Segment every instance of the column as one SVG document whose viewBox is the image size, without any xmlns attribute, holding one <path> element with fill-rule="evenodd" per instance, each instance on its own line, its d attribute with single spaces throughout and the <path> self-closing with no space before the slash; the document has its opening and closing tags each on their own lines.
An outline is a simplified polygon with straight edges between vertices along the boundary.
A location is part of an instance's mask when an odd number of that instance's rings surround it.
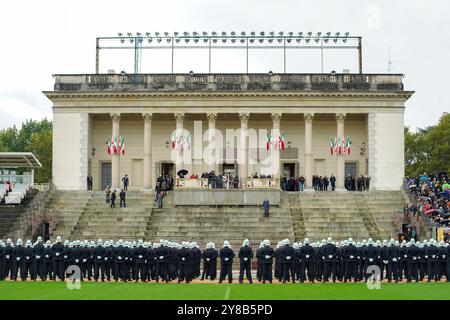
<svg viewBox="0 0 450 320">
<path fill-rule="evenodd" d="M 305 140 L 304 163 L 304 167 L 305 187 L 312 190 L 312 167 L 313 163 L 312 144 L 312 124 L 314 117 L 314 113 L 308 113 L 304 115 L 305 129 Z"/>
<path fill-rule="evenodd" d="M 182 113 L 175 113 L 174 116 L 176 123 L 176 132 L 177 138 L 178 136 L 183 135 L 184 127 L 183 129 L 184 121 L 184 114 Z M 183 148 L 180 147 L 177 152 L 176 154 L 175 165 L 175 173 L 182 169 L 183 163 Z"/>
<path fill-rule="evenodd" d="M 112 153 L 111 160 L 111 185 L 112 189 L 119 189 L 121 185 L 120 182 L 120 156 L 121 155 Z M 117 143 L 120 136 L 120 114 L 118 113 L 113 113 L 109 116 L 111 116 L 112 122 L 112 137 L 113 139 L 117 139 Z"/>
<path fill-rule="evenodd" d="M 211 159 L 209 159 L 208 164 L 208 171 L 214 170 L 217 174 L 218 171 L 216 167 L 217 167 L 217 155 L 216 148 L 215 131 L 216 125 L 217 113 L 209 113 L 208 115 L 207 113 L 208 123 L 208 143 L 211 148 L 213 148 L 213 150 L 211 150 Z"/>
<path fill-rule="evenodd" d="M 249 113 L 240 113 L 239 115 L 241 127 L 240 128 L 240 147 L 238 156 L 239 164 L 238 162 L 239 168 L 239 174 L 240 184 L 241 188 L 247 188 L 248 168 L 248 138 L 247 133 L 248 127 Z"/>
<path fill-rule="evenodd" d="M 272 165 L 272 174 L 275 179 L 278 179 L 278 184 L 279 182 L 281 169 L 280 166 L 280 149 L 277 145 L 277 148 L 272 147 L 272 157 L 271 161 Z M 272 113 L 273 131 L 273 137 L 271 137 L 275 140 L 273 141 L 276 145 L 278 142 L 278 138 L 281 133 L 280 129 L 280 125 L 282 116 L 282 114 L 276 113 Z"/>
<path fill-rule="evenodd" d="M 337 160 L 336 175 L 336 189 L 339 190 L 344 190 L 345 172 L 345 156 L 343 152 L 342 154 L 336 156 Z M 337 131 L 337 139 L 344 137 L 344 124 L 346 116 L 346 114 L 344 113 L 338 113 L 337 115 L 336 113 Z"/>
<path fill-rule="evenodd" d="M 144 125 L 144 148 L 143 171 L 143 190 L 152 190 L 152 138 L 151 134 L 152 122 L 152 113 L 143 113 Z"/>
</svg>

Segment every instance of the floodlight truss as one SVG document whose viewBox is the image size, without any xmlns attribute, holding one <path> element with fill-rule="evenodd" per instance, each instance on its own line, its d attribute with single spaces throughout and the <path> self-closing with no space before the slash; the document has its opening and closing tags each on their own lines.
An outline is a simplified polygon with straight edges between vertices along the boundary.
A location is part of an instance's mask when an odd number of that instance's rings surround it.
<svg viewBox="0 0 450 320">
<path fill-rule="evenodd" d="M 121 49 L 135 49 L 135 74 L 140 74 L 141 51 L 149 49 L 170 49 L 172 54 L 172 74 L 174 65 L 174 49 L 209 49 L 209 70 L 211 74 L 211 50 L 216 49 L 237 49 L 246 50 L 246 68 L 248 74 L 248 62 L 249 50 L 274 49 L 280 49 L 284 51 L 284 73 L 286 73 L 286 50 L 301 49 L 313 49 L 320 50 L 322 62 L 322 74 L 323 72 L 323 50 L 338 49 L 358 50 L 358 58 L 359 73 L 362 73 L 362 36 L 351 36 L 349 32 L 342 33 L 322 32 L 265 32 L 238 32 L 232 31 L 228 33 L 224 31 L 220 32 L 213 31 L 209 33 L 205 31 L 199 32 L 175 32 L 171 34 L 168 32 L 120 33 L 116 36 L 96 38 L 96 73 L 99 74 L 99 63 L 100 50 Z"/>
</svg>

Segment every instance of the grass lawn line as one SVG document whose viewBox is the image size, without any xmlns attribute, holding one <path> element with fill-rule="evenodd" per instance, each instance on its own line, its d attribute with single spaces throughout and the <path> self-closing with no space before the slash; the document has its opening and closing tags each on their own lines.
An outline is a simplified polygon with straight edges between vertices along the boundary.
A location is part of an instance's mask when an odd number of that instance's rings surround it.
<svg viewBox="0 0 450 320">
<path fill-rule="evenodd" d="M 391 284 L 383 283 L 380 290 L 374 289 L 370 291 L 364 283 L 331 284 L 306 284 L 252 285 L 226 284 L 222 285 L 216 284 L 187 284 L 125 283 L 81 283 L 81 290 L 68 290 L 65 283 L 57 282 L 0 282 L 0 300 L 16 299 L 23 300 L 158 300 L 222 300 L 226 299 L 235 300 L 370 300 L 450 300 L 450 283 L 415 283 Z"/>
</svg>

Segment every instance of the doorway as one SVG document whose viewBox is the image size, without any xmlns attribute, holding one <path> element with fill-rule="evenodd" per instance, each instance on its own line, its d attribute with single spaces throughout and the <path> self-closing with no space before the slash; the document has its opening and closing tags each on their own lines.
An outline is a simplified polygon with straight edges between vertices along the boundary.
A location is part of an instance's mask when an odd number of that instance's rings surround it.
<svg viewBox="0 0 450 320">
<path fill-rule="evenodd" d="M 174 171 L 174 164 L 172 163 L 161 163 L 161 173 L 162 177 L 165 177 L 167 175 L 173 178 L 175 174 Z"/>
<path fill-rule="evenodd" d="M 100 178 L 101 184 L 101 190 L 103 190 L 107 187 L 105 186 L 111 186 L 111 180 L 112 182 L 111 174 L 112 170 L 111 169 L 111 162 L 101 162 L 101 180 Z"/>
<path fill-rule="evenodd" d="M 229 174 L 234 176 L 238 175 L 236 173 L 236 166 L 233 164 L 223 164 L 222 167 L 222 172 L 224 175 L 228 175 Z"/>
<path fill-rule="evenodd" d="M 286 176 L 288 179 L 295 178 L 295 170 L 296 166 L 295 163 L 284 163 L 283 166 L 283 176 Z"/>
<path fill-rule="evenodd" d="M 346 162 L 345 165 L 345 176 L 350 175 L 354 177 L 357 177 L 357 163 L 355 162 Z"/>
</svg>

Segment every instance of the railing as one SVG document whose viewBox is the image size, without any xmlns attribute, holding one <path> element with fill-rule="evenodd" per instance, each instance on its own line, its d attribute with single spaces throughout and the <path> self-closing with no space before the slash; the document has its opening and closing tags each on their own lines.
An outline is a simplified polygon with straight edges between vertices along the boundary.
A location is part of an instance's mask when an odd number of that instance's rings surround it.
<svg viewBox="0 0 450 320">
<path fill-rule="evenodd" d="M 275 189 L 279 188 L 279 179 L 273 178 L 253 178 L 247 180 L 247 188 L 258 189 Z"/>
<path fill-rule="evenodd" d="M 402 75 L 396 74 L 277 74 L 90 74 L 84 75 L 55 75 L 55 91 L 81 91 L 104 90 L 121 90 L 125 89 L 136 90 L 146 89 L 151 91 L 160 90 L 195 90 L 199 91 L 206 90 L 239 90 L 243 91 L 248 90 L 260 91 L 267 90 L 277 91 L 282 90 L 300 90 L 304 91 L 321 90 L 349 91 L 354 90 L 377 91 L 403 91 Z"/>
</svg>

